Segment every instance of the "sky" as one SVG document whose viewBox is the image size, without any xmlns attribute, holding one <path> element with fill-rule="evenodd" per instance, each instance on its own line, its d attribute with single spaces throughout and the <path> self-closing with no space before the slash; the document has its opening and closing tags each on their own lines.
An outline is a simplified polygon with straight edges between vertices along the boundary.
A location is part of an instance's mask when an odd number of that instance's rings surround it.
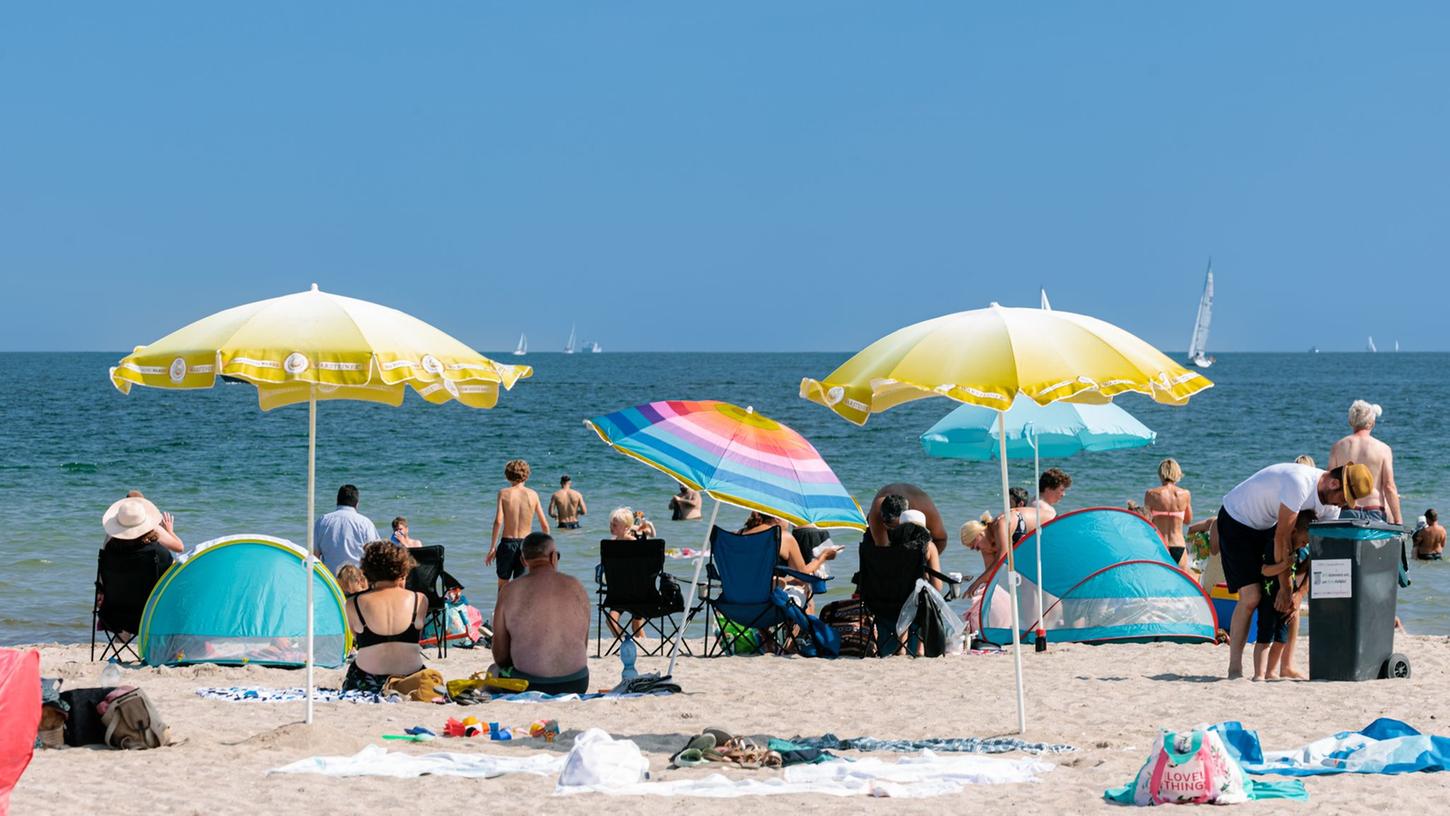
<svg viewBox="0 0 1450 816">
<path fill-rule="evenodd" d="M 1170 351 L 1186 348 L 1206 263 L 1212 256 L 1217 292 L 1211 351 L 1360 350 L 1367 334 L 1410 350 L 1450 350 L 1442 327 L 1450 252 L 1450 6 L 1442 3 L 832 3 L 12 3 L 0 8 L 0 295 L 11 309 L 0 325 L 0 350 L 129 350 L 223 307 L 306 289 L 308 285 L 405 309 L 483 350 L 509 349 L 527 331 L 533 351 L 560 348 L 571 325 L 609 350 L 853 350 L 906 323 L 989 304 L 1035 305 L 1042 285 L 1056 308 L 1103 317 Z"/>
</svg>

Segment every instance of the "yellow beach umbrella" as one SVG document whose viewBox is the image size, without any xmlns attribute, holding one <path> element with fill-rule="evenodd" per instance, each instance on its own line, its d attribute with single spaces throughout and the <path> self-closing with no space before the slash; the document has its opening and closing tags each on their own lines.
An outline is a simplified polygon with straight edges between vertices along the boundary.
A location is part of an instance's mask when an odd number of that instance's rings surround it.
<svg viewBox="0 0 1450 816">
<path fill-rule="evenodd" d="M 826 407 L 855 424 L 863 425 L 873 413 L 926 397 L 944 397 L 997 410 L 1000 468 L 1004 513 L 1009 512 L 1006 440 L 1003 415 L 1020 394 L 1043 406 L 1059 401 L 1103 403 L 1122 393 L 1140 393 L 1164 404 L 1181 405 L 1196 393 L 1213 385 L 1205 376 L 1177 364 L 1148 343 L 1123 329 L 1092 317 L 1050 309 L 1010 308 L 993 303 L 987 308 L 946 315 L 899 329 L 867 346 L 822 380 L 803 379 L 799 395 Z M 1017 583 L 1013 547 L 1007 547 L 1019 729 L 1025 733 L 1026 722 L 1017 608 Z"/>
<path fill-rule="evenodd" d="M 530 367 L 498 364 L 443 332 L 400 311 L 369 302 L 319 291 L 315 284 L 307 291 L 238 306 L 196 321 L 146 346 L 139 346 L 109 371 L 113 385 L 125 394 L 135 385 L 172 389 L 210 388 L 220 376 L 255 384 L 263 411 L 299 402 L 309 404 L 309 435 L 307 481 L 307 552 L 305 577 L 313 573 L 313 530 L 315 478 L 316 405 L 319 400 L 347 399 L 401 405 L 407 387 L 432 404 L 455 401 L 473 408 L 491 408 L 496 404 L 500 387 L 508 391 L 517 380 L 532 375 Z M 307 723 L 313 720 L 313 658 L 312 581 L 308 579 L 307 662 Z"/>
</svg>

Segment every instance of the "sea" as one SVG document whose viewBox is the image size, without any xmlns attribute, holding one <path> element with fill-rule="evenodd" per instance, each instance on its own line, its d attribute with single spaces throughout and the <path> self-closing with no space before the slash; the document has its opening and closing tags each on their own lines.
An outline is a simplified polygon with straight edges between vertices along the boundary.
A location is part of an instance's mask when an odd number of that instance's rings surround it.
<svg viewBox="0 0 1450 816">
<path fill-rule="evenodd" d="M 706 531 L 703 522 L 670 522 L 666 503 L 676 487 L 668 477 L 614 452 L 584 425 L 585 418 L 659 399 L 717 399 L 751 407 L 794 428 L 810 439 L 863 505 L 882 484 L 907 480 L 927 488 L 952 528 L 1001 504 L 997 464 L 935 460 L 924 456 L 917 436 L 954 407 L 947 399 L 928 399 L 891 409 L 859 428 L 797 395 L 801 377 L 825 377 L 848 353 L 611 353 L 595 354 L 530 353 L 524 360 L 536 370 L 487 411 L 430 405 L 410 395 L 401 408 L 346 402 L 321 403 L 318 410 L 317 508 L 326 513 L 343 482 L 359 486 L 362 510 L 385 532 L 394 515 L 408 517 L 414 537 L 446 547 L 448 569 L 466 585 L 469 599 L 488 614 L 496 591 L 493 570 L 482 564 L 505 461 L 526 458 L 543 501 L 567 473 L 590 505 L 581 530 L 560 532 L 561 565 L 591 588 L 609 511 L 620 505 L 645 510 L 672 547 L 700 547 Z M 177 533 L 189 544 L 231 534 L 266 534 L 305 543 L 307 414 L 305 405 L 261 412 L 254 387 L 239 383 L 186 392 L 137 388 L 127 397 L 110 386 L 106 371 L 123 355 L 116 353 L 0 353 L 0 498 L 11 532 L 0 540 L 0 644 L 87 641 L 101 516 L 109 504 L 135 488 L 175 515 Z M 1262 466 L 1309 454 L 1324 464 L 1331 444 L 1347 432 L 1346 411 L 1358 397 L 1384 406 L 1376 435 L 1392 445 L 1405 514 L 1411 521 L 1428 507 L 1450 509 L 1446 464 L 1450 459 L 1450 353 L 1224 353 L 1207 373 L 1216 384 L 1183 407 L 1162 406 L 1135 394 L 1117 401 L 1158 433 L 1154 446 L 1043 462 L 1069 471 L 1074 483 L 1060 509 L 1123 505 L 1156 484 L 1156 466 L 1165 455 L 1179 459 L 1199 517 L 1216 511 L 1223 493 Z M 1411 633 L 1450 635 L 1450 565 L 1411 563 L 1412 587 L 1400 590 L 1399 613 Z M 974 575 L 982 570 L 980 558 L 953 541 L 944 557 L 945 569 Z M 831 597 L 848 595 L 855 548 L 850 546 L 834 564 Z M 1011 482 L 1031 489 L 1031 461 L 1012 463 Z M 720 514 L 722 527 L 739 525 L 745 512 L 727 506 Z M 688 575 L 688 562 L 674 562 L 671 571 Z"/>
</svg>

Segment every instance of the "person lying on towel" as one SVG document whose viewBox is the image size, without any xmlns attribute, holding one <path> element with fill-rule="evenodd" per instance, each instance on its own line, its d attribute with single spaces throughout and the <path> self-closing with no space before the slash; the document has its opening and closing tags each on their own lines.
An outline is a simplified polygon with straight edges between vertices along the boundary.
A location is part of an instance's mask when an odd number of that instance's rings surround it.
<svg viewBox="0 0 1450 816">
<path fill-rule="evenodd" d="M 545 533 L 533 532 L 524 539 L 520 550 L 527 574 L 505 585 L 500 591 L 493 617 L 492 653 L 496 664 L 489 670 L 499 676 L 528 680 L 528 690 L 551 694 L 585 693 L 588 689 L 587 647 L 591 610 L 588 594 L 578 580 L 557 570 L 560 557 L 553 538 Z"/>
<path fill-rule="evenodd" d="M 344 680 L 343 689 L 378 693 L 391 677 L 405 677 L 424 669 L 419 641 L 429 604 L 424 594 L 406 590 L 404 585 L 414 563 L 408 551 L 387 541 L 374 541 L 365 546 L 361 560 L 361 568 L 370 588 L 346 600 L 346 613 L 355 638 L 357 650 Z"/>
</svg>

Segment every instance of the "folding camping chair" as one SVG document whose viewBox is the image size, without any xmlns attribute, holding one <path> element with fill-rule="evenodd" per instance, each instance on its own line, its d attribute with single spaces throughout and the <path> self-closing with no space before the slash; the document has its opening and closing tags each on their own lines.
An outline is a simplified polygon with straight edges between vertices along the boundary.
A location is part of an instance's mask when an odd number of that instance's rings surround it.
<svg viewBox="0 0 1450 816">
<path fill-rule="evenodd" d="M 786 651 L 794 646 L 796 634 L 791 623 L 805 620 L 803 609 L 791 615 L 792 600 L 783 592 L 777 590 L 775 579 L 779 577 L 795 578 L 805 583 L 812 593 L 825 592 L 825 581 L 815 576 L 779 566 L 780 529 L 773 528 L 749 535 L 740 535 L 715 527 L 710 534 L 710 557 L 706 601 L 717 626 L 717 633 L 713 644 L 709 641 L 707 620 L 706 656 L 738 653 L 738 646 L 749 639 L 750 632 L 761 632 L 764 637 L 754 637 L 754 650 L 763 653 L 767 636 L 778 651 Z"/>
<path fill-rule="evenodd" d="M 909 654 L 915 656 L 917 640 L 921 639 L 923 626 L 928 622 L 925 604 L 918 604 L 918 613 L 909 632 L 906 644 L 901 643 L 895 628 L 903 608 L 917 587 L 918 580 L 931 577 L 952 585 L 959 583 L 949 576 L 929 568 L 924 550 L 894 544 L 890 546 L 877 546 L 867 537 L 863 537 L 859 552 L 859 570 L 853 578 L 859 599 L 875 621 L 871 634 L 876 654 L 883 657 L 898 654 L 904 646 Z"/>
<path fill-rule="evenodd" d="M 659 636 L 659 645 L 643 654 L 660 654 L 679 630 L 694 615 L 687 615 L 684 624 L 677 622 L 673 615 L 685 612 L 683 594 L 675 578 L 664 572 L 666 543 L 659 539 L 640 540 L 604 540 L 600 542 L 601 559 L 595 573 L 597 605 L 596 657 L 614 654 L 628 631 L 632 630 L 637 620 L 641 625 L 641 631 L 652 631 Z M 621 619 L 609 628 L 616 631 L 608 649 L 602 648 L 602 635 L 606 627 L 605 616 L 609 612 L 618 613 Z M 686 652 L 691 653 L 688 644 L 683 643 Z"/>
<path fill-rule="evenodd" d="M 415 563 L 406 581 L 406 588 L 412 591 L 422 593 L 428 600 L 428 609 L 424 627 L 425 632 L 430 626 L 438 636 L 438 656 L 443 659 L 447 653 L 446 591 L 453 588 L 461 588 L 460 584 L 444 570 L 444 547 L 440 545 L 428 545 L 408 550 Z"/>
<path fill-rule="evenodd" d="M 98 554 L 93 613 L 91 660 L 96 660 L 97 631 L 105 634 L 106 640 L 99 659 L 103 661 L 112 655 L 118 660 L 124 660 L 127 652 L 133 660 L 141 660 L 133 645 L 148 598 L 153 589 L 172 563 L 170 554 L 153 547 L 142 547 L 134 550 L 102 548 Z"/>
</svg>

